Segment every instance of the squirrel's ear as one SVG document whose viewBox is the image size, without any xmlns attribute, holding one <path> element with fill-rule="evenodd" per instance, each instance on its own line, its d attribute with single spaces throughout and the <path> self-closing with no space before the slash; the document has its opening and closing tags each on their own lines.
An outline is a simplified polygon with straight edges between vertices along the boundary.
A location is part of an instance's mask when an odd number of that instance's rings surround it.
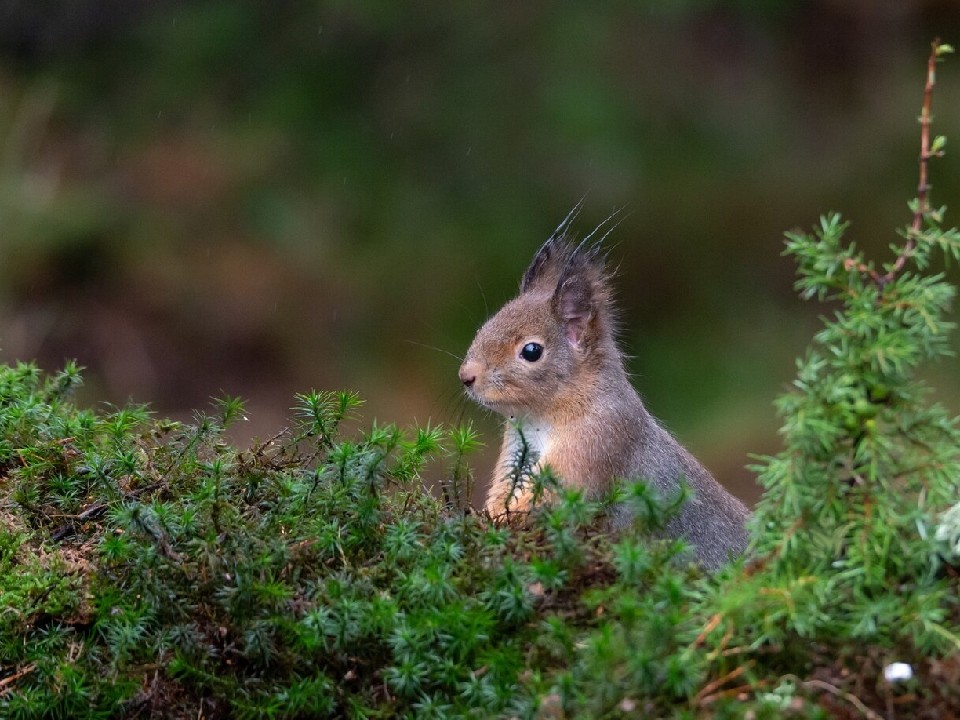
<svg viewBox="0 0 960 720">
<path fill-rule="evenodd" d="M 582 198 L 568 214 L 534 256 L 521 281 L 520 292 L 526 292 L 538 284 L 545 283 L 552 285 L 556 282 L 561 267 L 568 258 L 569 254 L 567 239 L 567 234 L 571 224 L 578 215 L 582 207 Z"/>
<path fill-rule="evenodd" d="M 565 334 L 572 347 L 581 350 L 589 348 L 603 333 L 610 311 L 610 292 L 601 249 L 598 244 L 588 245 L 583 242 L 569 255 L 558 277 L 552 300 L 553 311 L 564 325 Z"/>
<path fill-rule="evenodd" d="M 584 349 L 588 338 L 592 335 L 590 331 L 596 313 L 594 291 L 590 280 L 585 273 L 574 273 L 559 282 L 553 297 L 554 310 L 563 324 L 566 337 L 571 346 L 579 350 Z"/>
</svg>

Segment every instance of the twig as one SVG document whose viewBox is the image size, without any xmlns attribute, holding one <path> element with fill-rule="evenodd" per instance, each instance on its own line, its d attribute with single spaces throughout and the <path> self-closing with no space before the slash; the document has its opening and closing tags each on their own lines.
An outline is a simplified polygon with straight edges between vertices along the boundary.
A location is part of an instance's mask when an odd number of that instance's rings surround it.
<svg viewBox="0 0 960 720">
<path fill-rule="evenodd" d="M 731 680 L 743 674 L 748 666 L 741 665 L 729 673 L 705 686 L 694 698 L 695 705 L 704 707 L 723 697 L 730 697 L 745 693 L 755 693 L 762 688 L 769 685 L 769 681 L 763 680 L 756 683 L 743 685 L 720 691 L 720 687 Z M 857 709 L 868 720 L 885 720 L 881 715 L 867 706 L 860 698 L 825 681 L 818 679 L 803 680 L 795 675 L 788 674 L 781 677 L 780 682 L 789 681 L 808 690 L 821 690 L 845 701 Z"/>
<path fill-rule="evenodd" d="M 727 689 L 705 696 L 700 699 L 700 706 L 703 707 L 710 705 L 720 699 L 734 698 L 751 693 L 756 694 L 757 691 L 769 685 L 768 681 L 762 680 L 756 683 L 742 685 Z"/>
<path fill-rule="evenodd" d="M 835 696 L 844 700 L 852 705 L 865 717 L 869 720 L 884 720 L 882 716 L 865 705 L 858 697 L 831 684 L 825 681 L 817 679 L 813 679 L 802 681 L 792 676 L 785 676 L 785 679 L 793 679 L 806 688 L 815 688 L 826 691 Z"/>
<path fill-rule="evenodd" d="M 71 519 L 51 533 L 51 541 L 59 542 L 76 533 L 76 522 L 99 519 L 108 510 L 108 503 L 96 502 L 79 514 L 72 516 L 67 516 Z M 162 483 L 152 483 L 127 493 L 123 499 L 135 499 L 160 487 Z"/>
<path fill-rule="evenodd" d="M 931 43 L 931 52 L 928 58 L 926 80 L 923 104 L 919 121 L 921 126 L 921 150 L 919 158 L 919 178 L 916 201 L 912 223 L 904 247 L 887 273 L 877 278 L 877 284 L 882 288 L 899 274 L 916 245 L 916 236 L 922 231 L 924 219 L 929 211 L 928 192 L 930 188 L 928 181 L 928 162 L 930 158 L 941 156 L 941 152 L 931 152 L 930 141 L 930 128 L 932 120 L 931 110 L 933 89 L 936 81 L 936 64 L 941 54 L 941 44 L 938 37 Z"/>
<path fill-rule="evenodd" d="M 107 504 L 98 502 L 92 505 L 79 514 L 73 517 L 66 523 L 61 526 L 50 535 L 53 542 L 59 542 L 76 533 L 76 521 L 82 522 L 91 519 L 97 519 L 107 510 Z"/>
<path fill-rule="evenodd" d="M 722 613 L 718 612 L 712 616 L 702 631 L 695 640 L 691 647 L 697 647 L 703 644 L 706 638 L 720 623 L 723 617 Z"/>
<path fill-rule="evenodd" d="M 746 672 L 752 663 L 747 663 L 737 667 L 733 670 L 705 685 L 697 694 L 694 698 L 694 705 L 701 705 L 706 704 L 706 699 L 712 697 L 713 694 L 726 683 L 738 677 Z"/>
<path fill-rule="evenodd" d="M 36 668 L 36 663 L 31 663 L 14 674 L 0 680 L 0 697 L 10 690 L 10 686 L 20 678 L 33 672 Z"/>
</svg>

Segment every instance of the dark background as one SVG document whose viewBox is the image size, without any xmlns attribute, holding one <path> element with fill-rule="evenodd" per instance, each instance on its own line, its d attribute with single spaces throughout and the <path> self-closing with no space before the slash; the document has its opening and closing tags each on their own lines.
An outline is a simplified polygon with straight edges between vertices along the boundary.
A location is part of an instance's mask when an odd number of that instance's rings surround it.
<svg viewBox="0 0 960 720">
<path fill-rule="evenodd" d="M 960 9 L 955 1 L 653 0 L 625 2 L 289 2 L 81 0 L 50 2 L 0 0 L 0 361 L 35 359 L 51 371 L 72 357 L 88 368 L 82 403 L 146 401 L 160 414 L 185 418 L 223 392 L 247 398 L 249 420 L 236 431 L 244 438 L 271 435 L 288 421 L 295 391 L 355 389 L 367 400 L 365 416 L 402 423 L 474 419 L 495 449 L 496 420 L 462 401 L 455 369 L 477 326 L 511 296 L 531 254 L 579 198 L 587 196 L 579 228 L 585 232 L 619 206 L 629 213 L 611 238 L 631 370 L 651 409 L 727 483 L 751 499 L 748 453 L 778 448 L 772 398 L 786 386 L 824 308 L 801 303 L 792 291 L 793 265 L 781 256 L 783 230 L 814 225 L 820 214 L 835 209 L 854 222 L 851 237 L 882 259 L 909 216 L 905 201 L 914 196 L 924 66 L 932 37 L 960 43 Z M 960 58 L 943 65 L 934 102 L 935 130 L 960 143 Z M 958 160 L 951 155 L 933 165 L 933 202 L 958 207 Z M 959 407 L 956 362 L 929 371 L 942 402 Z M 476 463 L 485 477 L 491 458 Z"/>
</svg>

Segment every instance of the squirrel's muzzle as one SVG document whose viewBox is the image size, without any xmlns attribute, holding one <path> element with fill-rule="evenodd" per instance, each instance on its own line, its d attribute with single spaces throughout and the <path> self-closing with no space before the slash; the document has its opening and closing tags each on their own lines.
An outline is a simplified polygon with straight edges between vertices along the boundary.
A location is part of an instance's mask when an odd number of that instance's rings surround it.
<svg viewBox="0 0 960 720">
<path fill-rule="evenodd" d="M 459 377 L 461 381 L 466 388 L 471 388 L 476 381 L 479 371 L 476 363 L 472 361 L 467 361 L 459 368 Z"/>
</svg>

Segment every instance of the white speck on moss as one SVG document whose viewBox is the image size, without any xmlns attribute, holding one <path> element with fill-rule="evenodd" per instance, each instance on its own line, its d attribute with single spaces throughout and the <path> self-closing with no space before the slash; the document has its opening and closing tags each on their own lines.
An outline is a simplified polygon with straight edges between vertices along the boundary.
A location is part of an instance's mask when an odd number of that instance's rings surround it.
<svg viewBox="0 0 960 720">
<path fill-rule="evenodd" d="M 913 677 L 913 670 L 910 664 L 900 662 L 896 662 L 888 664 L 884 667 L 883 672 L 885 680 L 890 683 L 909 680 Z"/>
</svg>

